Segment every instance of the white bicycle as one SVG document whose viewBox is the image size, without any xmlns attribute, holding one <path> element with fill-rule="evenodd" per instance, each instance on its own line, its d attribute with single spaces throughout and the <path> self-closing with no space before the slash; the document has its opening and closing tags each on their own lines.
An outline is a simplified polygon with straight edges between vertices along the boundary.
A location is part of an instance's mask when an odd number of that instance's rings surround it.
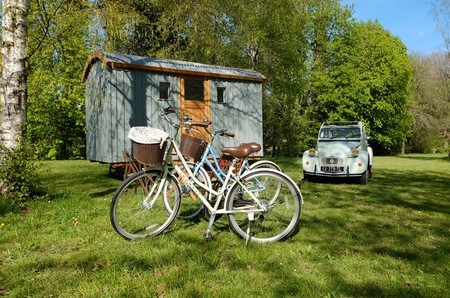
<svg viewBox="0 0 450 298">
<path fill-rule="evenodd" d="M 125 180 L 116 191 L 113 197 L 110 208 L 110 220 L 115 230 L 123 237 L 130 240 L 158 235 L 166 231 L 176 217 L 181 204 L 182 191 L 180 185 L 180 181 L 191 190 L 208 210 L 210 215 L 205 237 L 210 240 L 215 217 L 219 214 L 227 214 L 231 228 L 234 232 L 248 241 L 263 243 L 284 240 L 298 233 L 303 199 L 300 190 L 296 183 L 285 174 L 269 168 L 255 169 L 250 170 L 239 176 L 235 172 L 236 164 L 243 159 L 247 158 L 254 150 L 250 144 L 243 144 L 237 147 L 222 148 L 223 152 L 234 157 L 221 187 L 217 189 L 213 188 L 207 178 L 201 178 L 193 173 L 174 138 L 169 138 L 169 148 L 166 152 L 163 165 L 157 168 L 148 168 L 134 174 Z M 167 116 L 175 111 L 171 108 L 162 110 L 161 116 L 172 123 L 177 129 L 188 122 L 173 123 Z M 182 165 L 174 164 L 172 158 L 173 151 Z M 209 195 L 215 197 L 214 203 L 208 199 Z M 172 172 L 174 168 L 177 174 L 177 179 Z"/>
</svg>

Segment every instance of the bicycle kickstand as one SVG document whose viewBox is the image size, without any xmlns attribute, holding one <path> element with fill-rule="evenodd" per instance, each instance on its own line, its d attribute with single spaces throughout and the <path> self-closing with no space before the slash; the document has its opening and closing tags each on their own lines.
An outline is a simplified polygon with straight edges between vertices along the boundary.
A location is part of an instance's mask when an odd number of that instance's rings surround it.
<svg viewBox="0 0 450 298">
<path fill-rule="evenodd" d="M 248 246 L 249 241 L 250 243 L 251 237 L 250 232 L 251 224 L 254 220 L 254 214 L 255 213 L 251 212 L 246 213 L 248 214 L 248 224 L 246 234 L 247 232 L 246 242 L 246 246 Z"/>
<path fill-rule="evenodd" d="M 206 240 L 212 240 L 213 236 L 212 235 L 212 229 L 213 225 L 216 215 L 215 213 L 211 213 L 208 225 L 207 230 L 204 236 Z"/>
</svg>

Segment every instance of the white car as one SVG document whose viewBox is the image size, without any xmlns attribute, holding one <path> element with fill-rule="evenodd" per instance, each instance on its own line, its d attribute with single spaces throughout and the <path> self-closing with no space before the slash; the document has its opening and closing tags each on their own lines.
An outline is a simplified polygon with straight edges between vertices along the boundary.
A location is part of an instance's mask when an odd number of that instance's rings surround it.
<svg viewBox="0 0 450 298">
<path fill-rule="evenodd" d="M 368 144 L 368 138 L 365 132 L 365 128 L 362 122 L 326 122 L 321 125 L 318 137 L 317 147 L 308 150 L 303 153 L 302 163 L 305 181 L 311 180 L 315 177 L 352 177 L 357 178 L 360 184 L 367 184 L 368 180 L 372 175 L 373 153 L 371 148 Z"/>
</svg>

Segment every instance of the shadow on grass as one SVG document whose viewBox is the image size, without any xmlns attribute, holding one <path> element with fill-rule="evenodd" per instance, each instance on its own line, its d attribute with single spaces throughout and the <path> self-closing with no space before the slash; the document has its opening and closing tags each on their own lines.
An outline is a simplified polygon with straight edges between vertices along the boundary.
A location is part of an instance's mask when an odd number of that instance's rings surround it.
<svg viewBox="0 0 450 298">
<path fill-rule="evenodd" d="M 422 265 L 425 271 L 435 271 L 441 274 L 447 274 L 442 266 L 442 257 L 450 254 L 448 219 L 450 215 L 450 190 L 449 175 L 441 172 L 411 172 L 386 170 L 380 169 L 368 185 L 329 184 L 307 183 L 303 187 L 307 192 L 304 197 L 310 203 L 305 208 L 307 213 L 303 218 L 303 229 L 305 239 L 325 255 L 337 256 L 356 253 L 370 256 L 370 258 L 392 258 L 395 262 Z M 388 294 L 374 284 L 361 282 L 348 283 L 340 272 L 330 272 L 330 276 L 341 288 L 339 292 L 359 296 L 385 296 Z M 387 296 L 407 293 L 417 296 L 417 287 L 407 290 L 408 286 L 399 285 L 399 288 L 391 289 Z"/>
<path fill-rule="evenodd" d="M 337 295 L 364 297 L 421 297 L 427 294 L 434 296 L 439 295 L 439 290 L 435 289 L 424 290 L 424 285 L 420 284 L 420 276 L 416 278 L 408 276 L 402 268 L 406 263 L 409 268 L 419 268 L 428 274 L 446 274 L 442 264 L 442 257 L 450 254 L 448 220 L 450 212 L 450 203 L 448 199 L 449 185 L 449 176 L 438 172 L 408 172 L 385 170 L 377 170 L 377 175 L 366 185 L 304 183 L 303 188 L 307 203 L 304 207 L 301 232 L 289 242 L 304 248 L 312 245 L 314 252 L 310 266 L 327 266 L 322 275 L 327 275 L 326 280 L 335 285 Z M 272 289 L 279 297 L 300 293 L 301 285 L 308 284 L 312 287 L 320 288 L 321 282 L 316 283 L 306 275 L 283 274 L 285 269 L 272 262 L 264 266 L 264 273 L 275 280 L 283 278 L 282 284 Z M 338 259 L 354 258 L 363 258 L 368 263 L 348 266 L 365 266 L 364 274 L 378 267 L 395 275 L 394 281 L 388 288 L 383 276 L 377 275 L 377 282 L 370 279 L 350 279 L 339 266 Z M 178 238 L 181 242 L 202 244 L 201 239 L 187 234 Z M 235 259 L 235 268 L 248 266 L 248 261 Z M 229 231 L 228 225 L 222 223 L 214 227 L 220 232 Z M 307 259 L 310 255 L 306 253 L 298 255 L 298 259 Z M 294 248 L 288 242 L 287 250 Z"/>
<path fill-rule="evenodd" d="M 359 182 L 359 178 L 357 177 L 353 177 L 349 178 L 345 177 L 321 177 L 317 176 L 319 177 L 312 177 L 308 179 L 308 181 L 313 183 L 332 184 L 360 184 Z"/>
<path fill-rule="evenodd" d="M 378 202 L 385 204 L 408 208 L 419 211 L 429 211 L 441 213 L 450 214 L 450 203 L 449 199 L 450 185 L 449 176 L 439 172 L 417 173 L 412 172 L 405 174 L 405 172 L 388 170 L 380 170 L 376 178 L 378 187 L 370 189 L 371 194 L 375 195 Z"/>
<path fill-rule="evenodd" d="M 19 213 L 21 210 L 21 206 L 17 203 L 16 203 L 12 200 L 1 197 L 0 198 L 0 216 L 3 216 L 9 213 Z"/>
<path fill-rule="evenodd" d="M 115 190 L 120 184 L 121 180 L 117 179 L 112 179 L 108 171 L 108 165 L 93 163 L 86 161 L 63 161 L 65 162 L 44 163 L 44 165 L 48 164 L 47 168 L 48 169 L 41 174 L 43 183 L 43 186 L 47 188 L 49 195 L 56 199 L 62 195 L 68 193 L 83 193 L 93 197 L 108 196 L 113 194 Z"/>
<path fill-rule="evenodd" d="M 188 221 L 176 220 L 167 233 L 156 238 L 133 242 L 111 240 L 112 231 L 102 235 L 98 244 L 94 243 L 80 250 L 77 245 L 75 249 L 56 256 L 47 253 L 19 262 L 14 268 L 14 275 L 22 275 L 22 281 L 38 278 L 40 272 L 43 281 L 49 271 L 62 271 L 54 276 L 60 288 L 55 290 L 55 297 L 66 283 L 83 283 L 85 279 L 108 276 L 112 279 L 107 286 L 114 288 L 116 283 L 135 281 L 135 290 L 145 283 L 140 276 L 181 289 L 190 285 L 195 278 L 203 282 L 227 284 L 234 280 L 229 276 L 236 276 L 236 280 L 248 281 L 249 288 L 256 282 L 272 281 L 266 290 L 258 284 L 258 289 L 273 297 L 329 296 L 362 297 L 439 297 L 441 289 L 429 285 L 435 274 L 442 278 L 449 270 L 442 267 L 442 260 L 450 255 L 448 218 L 450 213 L 449 186 L 449 175 L 437 172 L 407 172 L 379 169 L 368 185 L 302 183 L 302 191 L 305 198 L 300 233 L 285 243 L 264 246 L 255 244 L 246 249 L 244 240 L 231 233 L 226 216 L 215 222 L 213 231 L 216 238 L 206 244 L 202 234 L 206 230 L 207 221 L 198 219 Z M 45 177 L 62 192 L 85 190 L 90 197 L 110 196 L 115 188 L 116 180 L 109 178 L 104 169 L 93 171 L 86 174 L 89 169 L 82 168 L 67 174 L 56 171 Z M 100 209 L 106 214 L 100 217 L 99 227 L 110 229 L 108 225 L 107 210 Z M 23 293 L 41 293 L 40 284 L 35 282 L 25 288 L 33 287 L 32 291 Z M 74 280 L 67 272 L 81 277 Z M 389 280 L 384 275 L 397 274 Z M 290 168 L 299 172 L 298 164 Z M 428 279 L 426 285 L 420 284 L 421 280 Z M 415 274 L 419 276 L 414 280 L 408 280 Z M 124 274 L 124 279 L 112 278 Z M 284 258 L 285 267 L 279 263 Z M 292 264 L 285 264 L 292 257 Z"/>
<path fill-rule="evenodd" d="M 410 155 L 406 154 L 408 155 L 404 155 L 396 156 L 403 159 L 427 160 L 425 161 L 440 161 L 449 162 L 450 164 L 450 154 L 449 156 L 435 155 L 426 154 L 422 155 L 416 155 L 412 154 Z"/>
<path fill-rule="evenodd" d="M 89 196 L 95 198 L 99 197 L 110 196 L 112 197 L 115 192 L 117 188 L 112 188 L 97 192 L 96 192 L 89 194 Z"/>
</svg>

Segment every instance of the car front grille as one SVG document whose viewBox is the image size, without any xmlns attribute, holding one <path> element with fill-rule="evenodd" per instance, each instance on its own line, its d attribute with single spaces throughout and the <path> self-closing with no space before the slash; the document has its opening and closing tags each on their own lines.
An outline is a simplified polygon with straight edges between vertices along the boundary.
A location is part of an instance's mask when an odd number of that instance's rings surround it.
<svg viewBox="0 0 450 298">
<path fill-rule="evenodd" d="M 321 161 L 322 165 L 329 166 L 342 166 L 344 162 L 345 161 L 341 158 L 331 157 L 323 157 Z"/>
</svg>

